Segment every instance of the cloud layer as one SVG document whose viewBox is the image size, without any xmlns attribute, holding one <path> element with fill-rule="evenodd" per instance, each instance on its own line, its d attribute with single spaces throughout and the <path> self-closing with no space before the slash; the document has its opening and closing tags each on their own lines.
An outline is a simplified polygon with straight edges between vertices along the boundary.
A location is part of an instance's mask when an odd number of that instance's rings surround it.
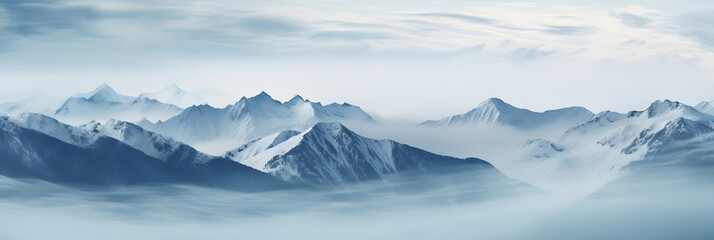
<svg viewBox="0 0 714 240">
<path fill-rule="evenodd" d="M 712 59 L 712 14 L 705 10 L 675 14 L 634 6 L 599 9 L 577 6 L 516 3 L 503 4 L 495 3 L 470 4 L 456 1 L 436 9 L 432 6 L 416 4 L 410 7 L 392 6 L 388 4 L 378 7 L 344 1 L 333 3 L 326 1 L 295 2 L 289 1 L 273 1 L 265 3 L 210 1 L 199 3 L 183 1 L 169 3 L 156 1 L 103 2 L 99 3 L 69 0 L 55 1 L 38 0 L 32 1 L 2 0 L 0 16 L 5 20 L 0 29 L 9 46 L 5 51 L 22 51 L 21 45 L 52 45 L 61 42 L 81 41 L 85 44 L 104 49 L 117 44 L 127 45 L 125 54 L 151 53 L 158 51 L 210 54 L 230 52 L 232 56 L 249 56 L 253 54 L 303 54 L 307 52 L 333 52 L 337 49 L 349 50 L 358 49 L 380 52 L 400 51 L 437 53 L 454 52 L 479 46 L 485 53 L 517 59 L 564 58 L 639 60 L 657 58 Z"/>
</svg>

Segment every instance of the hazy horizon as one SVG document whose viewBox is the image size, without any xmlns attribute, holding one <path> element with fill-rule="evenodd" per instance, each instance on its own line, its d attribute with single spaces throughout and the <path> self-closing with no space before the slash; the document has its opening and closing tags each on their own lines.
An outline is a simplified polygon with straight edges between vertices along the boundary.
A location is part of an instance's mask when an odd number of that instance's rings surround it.
<svg viewBox="0 0 714 240">
<path fill-rule="evenodd" d="M 714 4 L 704 1 L 669 2 L 663 1 L 610 1 L 594 3 L 582 1 L 552 1 L 537 3 L 475 1 L 420 2 L 406 6 L 396 1 L 365 2 L 333 1 L 206 2 L 116 1 L 97 2 L 73 0 L 51 1 L 38 0 L 29 2 L 0 1 L 0 17 L 7 20 L 0 28 L 0 79 L 5 85 L 0 91 L 0 102 L 16 101 L 38 90 L 64 96 L 90 90 L 102 83 L 108 83 L 121 93 L 132 95 L 158 90 L 173 82 L 188 90 L 208 88 L 220 89 L 238 96 L 252 96 L 263 90 L 283 101 L 297 94 L 322 102 L 351 102 L 378 116 L 419 120 L 432 119 L 465 112 L 487 98 L 498 97 L 516 106 L 537 111 L 572 106 L 583 106 L 594 112 L 609 110 L 621 112 L 646 108 L 653 100 L 670 99 L 694 105 L 701 101 L 714 99 L 712 78 L 714 59 L 712 36 Z"/>
</svg>

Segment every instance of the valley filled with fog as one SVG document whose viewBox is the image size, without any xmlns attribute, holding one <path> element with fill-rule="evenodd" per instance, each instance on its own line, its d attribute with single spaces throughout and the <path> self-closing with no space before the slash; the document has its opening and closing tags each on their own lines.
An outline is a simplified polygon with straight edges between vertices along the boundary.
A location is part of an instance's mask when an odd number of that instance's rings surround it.
<svg viewBox="0 0 714 240">
<path fill-rule="evenodd" d="M 318 190 L 290 190 L 255 193 L 246 193 L 183 185 L 166 185 L 119 187 L 111 190 L 61 186 L 36 180 L 16 180 L 3 177 L 0 192 L 1 229 L 0 238 L 45 239 L 79 238 L 132 239 L 257 238 L 265 239 L 304 238 L 377 239 L 432 239 L 447 236 L 452 239 L 617 239 L 631 238 L 648 239 L 706 239 L 714 236 L 710 224 L 714 219 L 712 180 L 709 168 L 641 175 L 615 182 L 595 194 L 582 199 L 573 199 L 525 187 L 516 191 L 503 191 L 498 188 L 485 188 L 479 184 L 469 183 L 475 172 L 461 172 L 428 181 L 404 178 Z M 685 151 L 666 157 L 699 157 Z"/>
</svg>

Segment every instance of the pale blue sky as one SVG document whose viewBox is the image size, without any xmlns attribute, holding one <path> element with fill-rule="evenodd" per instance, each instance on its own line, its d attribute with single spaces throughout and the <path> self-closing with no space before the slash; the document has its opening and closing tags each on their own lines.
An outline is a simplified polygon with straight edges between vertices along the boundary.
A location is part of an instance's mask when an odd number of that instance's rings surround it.
<svg viewBox="0 0 714 240">
<path fill-rule="evenodd" d="M 540 110 L 571 105 L 582 105 L 594 111 L 609 109 L 624 111 L 643 108 L 654 99 L 671 98 L 691 104 L 714 97 L 714 4 L 702 1 L 542 1 L 535 3 L 496 1 L 359 1 L 325 0 L 290 1 L 284 0 L 248 1 L 28 1 L 0 0 L 0 102 L 17 100 L 37 90 L 64 95 L 87 91 L 104 82 L 127 94 L 157 90 L 174 81 L 186 89 L 217 88 L 239 95 L 255 95 L 263 89 L 279 99 L 288 99 L 296 93 L 320 101 L 349 101 L 381 116 L 427 119 L 463 112 L 474 107 L 482 100 L 495 96 L 519 106 Z"/>
</svg>

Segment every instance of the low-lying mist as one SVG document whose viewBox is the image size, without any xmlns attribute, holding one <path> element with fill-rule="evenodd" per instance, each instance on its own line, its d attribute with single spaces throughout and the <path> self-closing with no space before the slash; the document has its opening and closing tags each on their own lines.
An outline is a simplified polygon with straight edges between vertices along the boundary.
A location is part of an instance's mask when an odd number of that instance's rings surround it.
<svg viewBox="0 0 714 240">
<path fill-rule="evenodd" d="M 572 199 L 541 191 L 517 182 L 483 182 L 483 173 L 467 169 L 423 180 L 406 174 L 383 180 L 331 188 L 247 193 L 181 185 L 162 185 L 119 187 L 108 189 L 62 186 L 35 180 L 0 179 L 0 239 L 236 239 L 712 239 L 714 232 L 710 225 L 714 220 L 714 184 L 708 170 L 683 168 L 677 173 L 658 171 L 651 175 L 646 165 L 630 169 L 630 175 L 613 182 L 584 199 Z M 667 160 L 681 156 L 700 159 L 711 157 L 705 150 L 692 155 L 688 149 L 663 155 Z"/>
<path fill-rule="evenodd" d="M 438 128 L 422 126 L 407 122 L 380 120 L 380 124 L 369 124 L 347 123 L 347 127 L 367 137 L 381 139 L 389 139 L 439 154 L 463 158 L 472 157 L 480 158 L 489 162 L 505 175 L 550 191 L 556 191 L 581 197 L 594 191 L 616 176 L 616 172 L 610 170 L 615 162 L 627 163 L 619 152 L 595 145 L 587 151 L 574 151 L 551 158 L 538 158 L 533 156 L 525 146 L 528 140 L 541 139 L 555 142 L 571 125 L 555 123 L 535 129 L 527 130 L 507 126 L 489 125 L 450 126 L 449 128 Z M 613 161 L 602 161 L 608 159 Z"/>
</svg>

